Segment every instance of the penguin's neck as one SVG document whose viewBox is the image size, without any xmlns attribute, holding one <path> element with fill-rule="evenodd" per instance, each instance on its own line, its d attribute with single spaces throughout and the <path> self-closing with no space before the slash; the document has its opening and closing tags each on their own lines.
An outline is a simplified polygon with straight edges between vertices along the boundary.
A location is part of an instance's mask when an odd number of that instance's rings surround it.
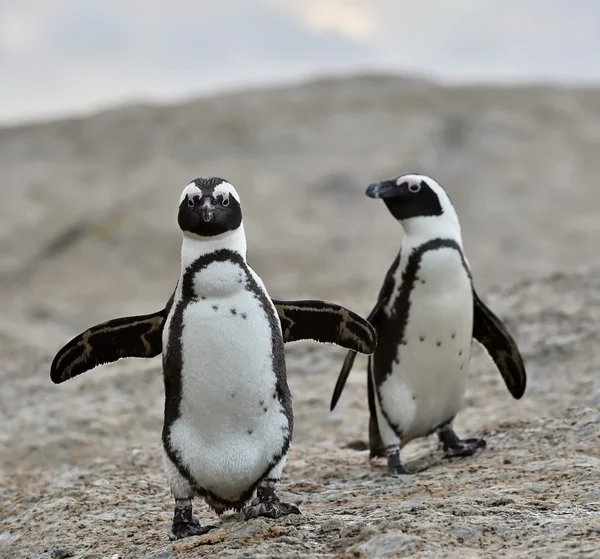
<svg viewBox="0 0 600 559">
<path fill-rule="evenodd" d="M 418 265 L 418 277 L 425 285 L 419 285 L 420 293 L 438 296 L 444 293 L 451 293 L 456 289 L 458 293 L 463 293 L 465 289 L 470 289 L 470 279 L 465 269 L 468 265 L 464 252 L 458 221 L 442 216 L 413 218 L 404 221 L 405 233 L 401 247 L 401 264 L 398 269 L 396 281 L 399 287 L 402 283 L 402 278 L 408 264 L 415 254 L 420 254 Z M 453 241 L 456 245 L 445 243 L 435 243 L 439 241 Z"/>
<path fill-rule="evenodd" d="M 247 246 L 243 222 L 237 229 L 212 237 L 203 237 L 183 231 L 183 238 L 181 254 L 181 270 L 182 276 L 188 268 L 199 258 L 203 256 L 219 250 L 229 250 L 239 254 L 246 263 Z"/>
<path fill-rule="evenodd" d="M 401 221 L 405 233 L 403 244 L 414 248 L 434 239 L 440 238 L 454 240 L 462 248 L 463 245 L 462 240 L 461 229 L 456 214 L 452 211 L 436 216 L 420 216 Z"/>
</svg>

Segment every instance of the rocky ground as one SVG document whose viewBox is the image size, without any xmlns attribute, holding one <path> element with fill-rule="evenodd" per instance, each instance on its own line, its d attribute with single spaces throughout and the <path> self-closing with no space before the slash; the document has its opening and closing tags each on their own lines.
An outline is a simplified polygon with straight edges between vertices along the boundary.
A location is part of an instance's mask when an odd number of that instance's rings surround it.
<svg viewBox="0 0 600 559">
<path fill-rule="evenodd" d="M 169 107 L 131 107 L 83 118 L 0 130 L 1 195 L 0 236 L 0 557 L 37 559 L 80 558 L 303 557 L 600 557 L 600 271 L 595 265 L 600 236 L 597 141 L 600 137 L 600 91 L 541 88 L 443 88 L 431 83 L 382 76 L 313 83 L 291 89 L 246 92 Z M 290 344 L 286 349 L 297 424 L 293 449 L 282 482 L 282 495 L 302 508 L 302 516 L 244 522 L 234 513 L 218 519 L 201 503 L 197 509 L 201 521 L 219 526 L 208 535 L 172 543 L 168 539 L 172 504 L 160 463 L 162 384 L 158 361 L 125 361 L 99 369 L 58 387 L 49 382 L 48 367 L 56 349 L 82 328 L 114 316 L 158 309 L 169 295 L 177 274 L 179 236 L 173 214 L 181 188 L 194 176 L 213 173 L 227 176 L 241 191 L 252 264 L 277 298 L 324 297 L 366 314 L 402 235 L 381 204 L 364 198 L 364 186 L 372 180 L 414 169 L 432 173 L 446 185 L 461 215 L 465 244 L 481 295 L 507 323 L 522 348 L 530 377 L 525 398 L 514 402 L 487 356 L 476 350 L 467 407 L 456 422 L 460 435 L 484 435 L 489 446 L 474 458 L 444 461 L 434 439 L 410 443 L 404 454 L 410 465 L 426 470 L 399 480 L 387 477 L 383 463 L 369 464 L 366 452 L 347 447 L 366 437 L 365 359 L 359 358 L 337 410 L 330 414 L 327 406 L 344 353 L 337 348 L 307 343 Z"/>
</svg>

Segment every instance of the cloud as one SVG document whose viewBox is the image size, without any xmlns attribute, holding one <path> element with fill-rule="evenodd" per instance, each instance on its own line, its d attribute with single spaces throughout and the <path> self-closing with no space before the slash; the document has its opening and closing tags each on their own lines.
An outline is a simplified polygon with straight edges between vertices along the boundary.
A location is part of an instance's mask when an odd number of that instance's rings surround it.
<svg viewBox="0 0 600 559">
<path fill-rule="evenodd" d="M 377 32 L 369 39 L 380 54 L 382 63 L 391 66 L 423 70 L 448 79 L 519 80 L 535 79 L 600 80 L 600 67 L 592 61 L 600 45 L 600 4 L 594 0 L 456 0 L 449 2 L 441 0 L 372 0 L 370 5 L 375 17 Z"/>
<path fill-rule="evenodd" d="M 0 0 L 0 120 L 14 120 L 40 114 L 65 113 L 135 98 L 163 99 L 231 86 L 268 81 L 272 82 L 339 70 L 374 68 L 427 73 L 454 80 L 503 80 L 536 78 L 600 81 L 600 68 L 596 60 L 600 45 L 600 3 L 592 0 L 370 0 L 233 0 L 182 2 L 162 0 L 130 0 L 123 2 L 103 0 Z"/>
<path fill-rule="evenodd" d="M 45 24 L 43 34 L 44 46 L 49 49 L 58 58 L 87 60 L 112 59 L 129 50 L 134 46 L 134 42 L 142 30 L 136 27 L 133 22 L 109 9 L 105 3 L 89 0 L 82 0 L 72 4 L 68 8 L 49 17 Z"/>
<path fill-rule="evenodd" d="M 115 5 L 98 0 L 62 2 L 61 9 L 44 15 L 43 21 L 33 13 L 24 18 L 15 2 L 8 17 L 0 11 L 0 17 L 29 24 L 29 35 L 35 37 L 36 45 L 21 45 L 6 40 L 10 35 L 10 28 L 0 27 L 0 72 L 12 82 L 8 90 L 0 91 L 0 120 L 16 115 L 84 109 L 102 102 L 113 102 L 124 98 L 173 96 L 221 86 L 239 85 L 249 81 L 294 77 L 312 70 L 325 71 L 355 64 L 367 64 L 373 59 L 370 46 L 332 30 L 313 30 L 283 11 L 254 2 L 238 3 L 234 11 L 229 3 L 203 10 L 203 2 L 196 2 L 196 12 L 169 10 L 167 2 L 148 2 L 148 12 L 141 4 L 137 10 L 133 3 L 123 3 L 123 10 L 115 9 Z M 156 5 L 163 7 L 163 19 L 157 17 Z"/>
<path fill-rule="evenodd" d="M 284 64 L 301 64 L 308 62 L 312 65 L 323 63 L 342 63 L 355 58 L 368 62 L 369 47 L 334 31 L 316 31 L 304 26 L 284 12 L 267 8 L 258 4 L 252 5 L 246 4 L 233 11 L 227 8 L 215 10 L 208 16 L 196 21 L 175 21 L 155 39 L 160 45 L 156 52 L 171 60 L 178 60 L 212 68 L 227 64 L 231 66 L 256 63 L 277 67 Z"/>
</svg>

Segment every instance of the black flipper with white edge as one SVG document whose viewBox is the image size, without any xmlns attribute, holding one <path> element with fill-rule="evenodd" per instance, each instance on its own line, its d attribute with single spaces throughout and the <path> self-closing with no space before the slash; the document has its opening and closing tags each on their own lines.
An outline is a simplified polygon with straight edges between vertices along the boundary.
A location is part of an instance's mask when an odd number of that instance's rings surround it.
<svg viewBox="0 0 600 559">
<path fill-rule="evenodd" d="M 473 289 L 474 314 L 473 319 L 473 337 L 485 348 L 497 367 L 502 376 L 509 391 L 515 399 L 520 399 L 524 394 L 526 387 L 526 371 L 521 354 L 516 343 L 505 327 L 501 320 L 484 304 Z"/>
<path fill-rule="evenodd" d="M 123 358 L 151 358 L 161 354 L 162 350 L 162 334 L 165 315 L 164 310 L 153 314 L 114 319 L 90 328 L 69 341 L 56 355 L 51 366 L 51 379 L 55 384 L 59 384 L 88 371 L 100 365 L 111 363 Z"/>
<path fill-rule="evenodd" d="M 330 411 L 333 411 L 340 397 L 350 372 L 354 363 L 357 352 L 358 351 L 350 350 L 347 354 L 345 358 L 334 389 L 330 406 Z M 385 299 L 380 299 L 369 315 L 370 316 L 366 319 L 373 325 L 379 311 L 385 303 Z"/>
<path fill-rule="evenodd" d="M 164 322 L 170 310 L 173 296 L 166 307 L 156 313 L 139 316 L 117 318 L 92 327 L 72 339 L 56 354 L 51 366 L 51 379 L 54 383 L 59 384 L 103 364 L 111 363 L 124 358 L 150 358 L 160 355 L 162 351 L 162 334 Z M 321 301 L 283 301 L 273 300 L 280 319 L 285 342 L 308 340 L 333 344 L 362 353 L 369 354 L 373 352 L 376 346 L 376 336 L 373 327 L 364 319 L 355 313 L 341 306 Z"/>
<path fill-rule="evenodd" d="M 392 293 L 394 281 L 393 277 L 400 260 L 400 251 L 387 273 L 382 287 L 379 294 L 377 302 L 366 319 L 375 330 L 377 332 L 380 314 L 385 304 L 387 304 Z M 335 408 L 343 390 L 352 367 L 356 356 L 356 351 L 350 350 L 344 361 L 334 389 L 330 406 L 330 412 Z M 373 408 L 372 415 L 376 412 Z"/>
<path fill-rule="evenodd" d="M 116 318 L 92 327 L 76 336 L 60 349 L 54 358 L 51 367 L 51 379 L 55 384 L 59 384 L 101 365 L 111 363 L 123 358 L 150 358 L 160 355 L 162 351 L 162 334 L 165 320 L 171 307 L 173 299 L 172 295 L 165 308 L 153 314 Z"/>
<path fill-rule="evenodd" d="M 341 306 L 317 300 L 283 301 L 272 299 L 281 322 L 284 342 L 291 342 L 301 340 L 311 340 L 323 343 L 331 343 L 364 354 L 370 354 L 376 349 L 376 332 L 369 322 L 353 312 Z"/>
</svg>

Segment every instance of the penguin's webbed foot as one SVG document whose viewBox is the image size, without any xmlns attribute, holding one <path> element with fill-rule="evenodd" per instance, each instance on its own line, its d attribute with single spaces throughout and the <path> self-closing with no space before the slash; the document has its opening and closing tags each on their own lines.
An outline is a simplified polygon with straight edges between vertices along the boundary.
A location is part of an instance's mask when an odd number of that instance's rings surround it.
<svg viewBox="0 0 600 559">
<path fill-rule="evenodd" d="M 388 463 L 388 472 L 390 476 L 409 475 L 413 474 L 413 472 L 408 469 L 403 463 L 397 465 L 391 466 Z"/>
<path fill-rule="evenodd" d="M 290 503 L 286 503 L 278 500 L 274 501 L 262 501 L 256 498 L 248 506 L 243 509 L 245 520 L 262 516 L 269 518 L 277 518 L 291 514 L 301 514 L 298 507 Z"/>
<path fill-rule="evenodd" d="M 393 476 L 406 475 L 411 475 L 412 473 L 400 459 L 400 454 L 399 447 L 394 445 L 394 446 L 386 448 L 386 452 L 388 465 L 388 471 L 389 475 Z"/>
<path fill-rule="evenodd" d="M 472 439 L 460 440 L 455 444 L 444 448 L 444 458 L 463 457 L 473 456 L 478 449 L 487 447 L 484 439 L 470 438 Z"/>
<path fill-rule="evenodd" d="M 215 526 L 201 526 L 199 521 L 192 513 L 192 502 L 191 498 L 176 498 L 175 503 L 175 507 L 171 532 L 169 536 L 171 541 L 193 536 L 202 535 L 215 528 Z"/>
<path fill-rule="evenodd" d="M 291 514 L 301 514 L 299 508 L 293 504 L 282 502 L 277 495 L 275 488 L 276 481 L 273 479 L 265 479 L 260 482 L 257 489 L 257 497 L 251 501 L 251 503 L 243 509 L 245 520 L 262 516 L 269 518 L 277 518 Z"/>
<path fill-rule="evenodd" d="M 191 522 L 180 522 L 172 524 L 171 532 L 169 537 L 171 541 L 177 540 L 188 537 L 202 535 L 207 533 L 211 530 L 215 528 L 215 526 L 201 526 L 197 518 L 193 517 Z"/>
<path fill-rule="evenodd" d="M 444 458 L 465 457 L 474 455 L 478 449 L 487 447 L 484 439 L 480 438 L 460 439 L 451 427 L 447 427 L 439 432 L 439 438 L 443 445 L 444 454 Z"/>
</svg>

